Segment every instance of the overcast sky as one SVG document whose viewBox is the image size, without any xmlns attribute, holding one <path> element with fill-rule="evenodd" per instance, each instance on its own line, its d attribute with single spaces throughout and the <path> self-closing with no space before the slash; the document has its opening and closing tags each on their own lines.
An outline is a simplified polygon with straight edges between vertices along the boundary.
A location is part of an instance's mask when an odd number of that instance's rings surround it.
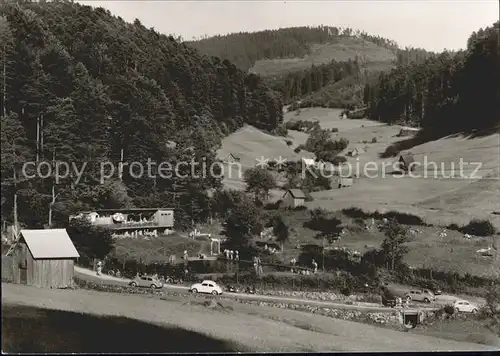
<svg viewBox="0 0 500 356">
<path fill-rule="evenodd" d="M 193 36 L 224 34 L 243 31 L 251 32 L 266 29 L 274 29 L 282 27 L 325 25 L 358 29 L 373 35 L 378 35 L 397 41 L 400 46 L 413 46 L 441 52 L 444 48 L 452 50 L 464 48 L 469 35 L 481 27 L 490 26 L 499 19 L 499 0 L 448 1 L 412 0 L 363 1 L 359 0 L 341 1 L 270 1 L 185 1 L 158 0 L 154 1 L 110 1 L 84 0 L 78 2 L 96 7 L 103 7 L 130 23 L 137 17 L 147 27 L 153 27 L 160 33 L 181 35 L 185 40 L 191 40 Z"/>
</svg>

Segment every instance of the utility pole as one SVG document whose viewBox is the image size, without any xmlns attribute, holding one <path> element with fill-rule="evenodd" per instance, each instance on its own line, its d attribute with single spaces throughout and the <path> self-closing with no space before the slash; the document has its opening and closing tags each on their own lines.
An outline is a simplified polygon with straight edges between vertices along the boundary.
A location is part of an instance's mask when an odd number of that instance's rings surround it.
<svg viewBox="0 0 500 356">
<path fill-rule="evenodd" d="M 40 150 L 41 156 L 43 159 L 44 141 L 43 129 L 44 125 L 43 118 L 43 114 L 41 114 L 40 119 Z"/>
<path fill-rule="evenodd" d="M 36 142 L 36 160 L 37 164 L 39 162 L 40 144 L 40 117 L 37 117 L 36 119 L 37 123 L 37 127 Z"/>
<path fill-rule="evenodd" d="M 52 183 L 52 199 L 49 205 L 49 209 L 48 226 L 50 229 L 52 226 L 52 220 L 53 206 L 55 203 L 57 196 L 55 193 L 55 176 Z M 55 163 L 55 148 L 53 151 L 53 160 L 52 158 L 53 167 L 54 169 Z"/>
<path fill-rule="evenodd" d="M 2 73 L 3 73 L 2 78 L 3 76 L 3 90 L 2 107 L 3 105 L 2 112 L 4 117 L 6 117 L 6 70 L 7 54 L 7 49 L 6 51 L 7 45 L 8 44 L 4 43 L 3 48 L 3 57 L 4 55 Z"/>
<path fill-rule="evenodd" d="M 122 148 L 120 153 L 120 157 L 119 172 L 119 180 L 122 181 L 123 171 L 123 165 L 124 153 L 124 149 Z"/>
</svg>

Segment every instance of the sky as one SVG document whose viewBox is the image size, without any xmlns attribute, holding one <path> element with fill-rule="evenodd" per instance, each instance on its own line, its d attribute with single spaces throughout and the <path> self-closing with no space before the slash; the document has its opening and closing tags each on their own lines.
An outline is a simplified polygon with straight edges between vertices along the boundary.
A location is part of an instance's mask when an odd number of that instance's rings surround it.
<svg viewBox="0 0 500 356">
<path fill-rule="evenodd" d="M 157 0 L 153 1 L 112 1 L 82 0 L 78 3 L 108 9 L 113 14 L 121 17 L 128 22 L 132 22 L 137 18 L 148 28 L 153 27 L 159 33 L 181 35 L 186 41 L 205 35 L 209 36 L 237 32 L 250 32 L 287 27 L 320 25 L 342 27 L 349 27 L 394 40 L 402 47 L 408 46 L 424 48 L 431 51 L 456 50 L 465 48 L 469 35 L 480 28 L 490 26 L 500 18 L 499 0 L 442 1 L 420 0 L 408 0 L 364 1 L 360 0 L 338 1 L 300 1 L 296 0 L 288 1 L 257 0 L 245 1 L 186 1 Z"/>
</svg>

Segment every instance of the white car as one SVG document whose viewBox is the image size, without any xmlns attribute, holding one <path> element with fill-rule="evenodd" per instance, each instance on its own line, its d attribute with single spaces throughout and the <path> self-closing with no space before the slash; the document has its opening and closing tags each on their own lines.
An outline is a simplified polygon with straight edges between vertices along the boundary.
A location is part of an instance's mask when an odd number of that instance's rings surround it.
<svg viewBox="0 0 500 356">
<path fill-rule="evenodd" d="M 454 307 L 457 312 L 462 312 L 475 313 L 478 311 L 478 307 L 475 305 L 467 301 L 463 300 L 458 300 L 454 302 Z"/>
<path fill-rule="evenodd" d="M 197 283 L 191 286 L 190 291 L 193 293 L 206 293 L 214 295 L 218 295 L 223 293 L 222 289 L 216 282 L 209 280 L 205 280 L 200 283 Z"/>
</svg>

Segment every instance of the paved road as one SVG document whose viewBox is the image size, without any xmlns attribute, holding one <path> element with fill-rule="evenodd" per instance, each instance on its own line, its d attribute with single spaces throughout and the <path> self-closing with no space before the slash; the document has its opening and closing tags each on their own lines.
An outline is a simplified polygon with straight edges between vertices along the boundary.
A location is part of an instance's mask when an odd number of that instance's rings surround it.
<svg viewBox="0 0 500 356">
<path fill-rule="evenodd" d="M 292 303 L 336 309 L 361 310 L 375 312 L 392 312 L 395 310 L 399 310 L 399 308 L 394 308 L 386 307 L 373 303 L 364 303 L 364 305 L 354 305 L 339 303 L 328 301 L 320 301 L 308 299 L 285 297 L 262 295 L 256 295 L 241 293 L 224 293 L 223 297 L 227 298 L 242 299 L 261 301 L 266 301 L 280 303 Z M 105 275 L 97 276 L 93 271 L 79 267 L 75 267 L 76 273 L 85 275 L 102 280 L 104 284 L 124 285 L 128 285 L 131 279 L 119 278 Z M 181 291 L 188 293 L 189 287 L 177 285 L 166 284 L 163 288 L 167 289 Z M 439 306 L 418 306 L 418 307 L 403 309 L 407 311 L 424 310 L 434 310 L 439 309 Z"/>
</svg>

